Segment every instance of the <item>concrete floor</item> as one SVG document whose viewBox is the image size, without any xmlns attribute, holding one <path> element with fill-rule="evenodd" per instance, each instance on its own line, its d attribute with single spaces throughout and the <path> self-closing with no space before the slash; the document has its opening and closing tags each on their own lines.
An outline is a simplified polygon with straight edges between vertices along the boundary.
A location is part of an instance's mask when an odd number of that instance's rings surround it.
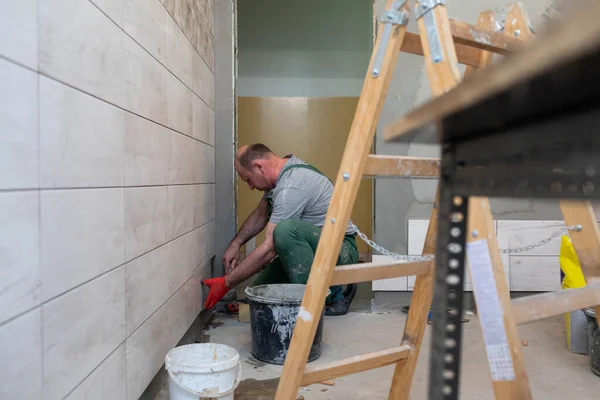
<svg viewBox="0 0 600 400">
<path fill-rule="evenodd" d="M 520 338 L 528 340 L 528 346 L 522 347 L 526 363 L 534 399 L 599 399 L 600 379 L 589 370 L 589 357 L 570 353 L 566 348 L 563 319 L 558 317 L 519 326 Z M 383 349 L 398 345 L 407 314 L 395 311 L 381 314 L 353 312 L 341 317 L 325 317 L 323 344 L 323 355 L 313 363 L 322 363 Z M 233 346 L 240 352 L 243 368 L 243 380 L 236 392 L 235 400 L 261 400 L 272 399 L 282 367 L 263 363 L 251 356 L 250 324 L 237 322 L 237 317 L 219 314 L 208 329 L 198 340 L 222 343 Z M 394 366 L 382 368 L 335 379 L 335 387 L 318 384 L 302 388 L 299 393 L 307 400 L 316 399 L 383 399 L 387 397 Z M 461 382 L 461 399 L 493 399 L 493 395 L 479 323 L 476 316 L 470 315 L 469 322 L 464 324 Z M 426 399 L 430 328 L 428 326 L 411 393 L 411 399 Z M 168 399 L 166 387 L 156 399 Z"/>
</svg>

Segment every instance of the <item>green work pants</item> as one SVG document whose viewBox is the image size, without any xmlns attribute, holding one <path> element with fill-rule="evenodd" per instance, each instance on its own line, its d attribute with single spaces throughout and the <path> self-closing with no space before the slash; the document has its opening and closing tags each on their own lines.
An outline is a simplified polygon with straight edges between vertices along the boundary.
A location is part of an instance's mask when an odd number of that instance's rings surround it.
<svg viewBox="0 0 600 400">
<path fill-rule="evenodd" d="M 294 219 L 280 221 L 274 229 L 273 236 L 277 257 L 267 265 L 253 282 L 253 286 L 277 283 L 283 283 L 306 284 L 307 282 L 321 233 L 321 229 L 314 225 L 306 222 Z M 358 260 L 358 251 L 354 235 L 345 235 L 336 265 L 356 264 Z M 326 302 L 328 304 L 342 297 L 343 289 L 342 285 L 330 286 L 331 292 Z"/>
</svg>

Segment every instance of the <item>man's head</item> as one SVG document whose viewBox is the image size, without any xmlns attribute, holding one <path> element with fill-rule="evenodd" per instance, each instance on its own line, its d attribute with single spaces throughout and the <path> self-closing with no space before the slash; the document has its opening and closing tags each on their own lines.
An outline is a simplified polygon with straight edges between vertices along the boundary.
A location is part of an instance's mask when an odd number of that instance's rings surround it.
<svg viewBox="0 0 600 400">
<path fill-rule="evenodd" d="M 277 156 L 265 145 L 260 143 L 248 145 L 240 147 L 237 153 L 235 161 L 235 167 L 238 174 L 248 185 L 251 190 L 269 191 L 274 187 L 278 176 L 286 160 Z"/>
</svg>

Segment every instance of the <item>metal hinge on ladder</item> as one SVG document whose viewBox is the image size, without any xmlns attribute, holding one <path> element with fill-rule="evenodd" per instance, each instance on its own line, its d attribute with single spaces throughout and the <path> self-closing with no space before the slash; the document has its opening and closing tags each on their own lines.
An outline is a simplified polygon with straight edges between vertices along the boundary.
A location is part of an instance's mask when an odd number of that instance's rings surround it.
<svg viewBox="0 0 600 400">
<path fill-rule="evenodd" d="M 384 57 L 389 43 L 394 25 L 407 25 L 408 21 L 408 15 L 401 8 L 406 4 L 408 0 L 396 0 L 391 6 L 391 8 L 386 11 L 380 22 L 384 24 L 384 26 L 381 38 L 373 64 L 372 74 L 373 78 L 377 78 L 379 76 Z"/>
<path fill-rule="evenodd" d="M 423 17 L 426 29 L 428 44 L 429 44 L 431 60 L 435 64 L 440 63 L 443 59 L 443 53 L 440 41 L 439 33 L 434 13 L 432 12 L 436 6 L 445 5 L 445 0 L 420 0 L 414 9 L 415 17 L 418 20 Z"/>
</svg>

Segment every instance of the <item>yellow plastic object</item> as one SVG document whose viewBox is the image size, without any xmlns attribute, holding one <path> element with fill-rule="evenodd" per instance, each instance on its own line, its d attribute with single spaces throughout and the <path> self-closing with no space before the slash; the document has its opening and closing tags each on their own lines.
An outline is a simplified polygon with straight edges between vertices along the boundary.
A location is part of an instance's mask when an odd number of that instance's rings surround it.
<svg viewBox="0 0 600 400">
<path fill-rule="evenodd" d="M 560 256 L 560 267 L 565 276 L 562 282 L 562 289 L 580 288 L 585 286 L 585 279 L 581 269 L 577 255 L 571 241 L 570 237 L 564 235 L 561 242 Z"/>
<path fill-rule="evenodd" d="M 577 255 L 571 241 L 570 237 L 564 235 L 562 238 L 559 257 L 560 267 L 565 276 L 562 281 L 561 289 L 567 289 L 580 288 L 586 285 L 584 276 L 581 269 Z M 567 343 L 569 350 L 571 350 L 571 313 L 566 313 L 565 316 Z"/>
</svg>

